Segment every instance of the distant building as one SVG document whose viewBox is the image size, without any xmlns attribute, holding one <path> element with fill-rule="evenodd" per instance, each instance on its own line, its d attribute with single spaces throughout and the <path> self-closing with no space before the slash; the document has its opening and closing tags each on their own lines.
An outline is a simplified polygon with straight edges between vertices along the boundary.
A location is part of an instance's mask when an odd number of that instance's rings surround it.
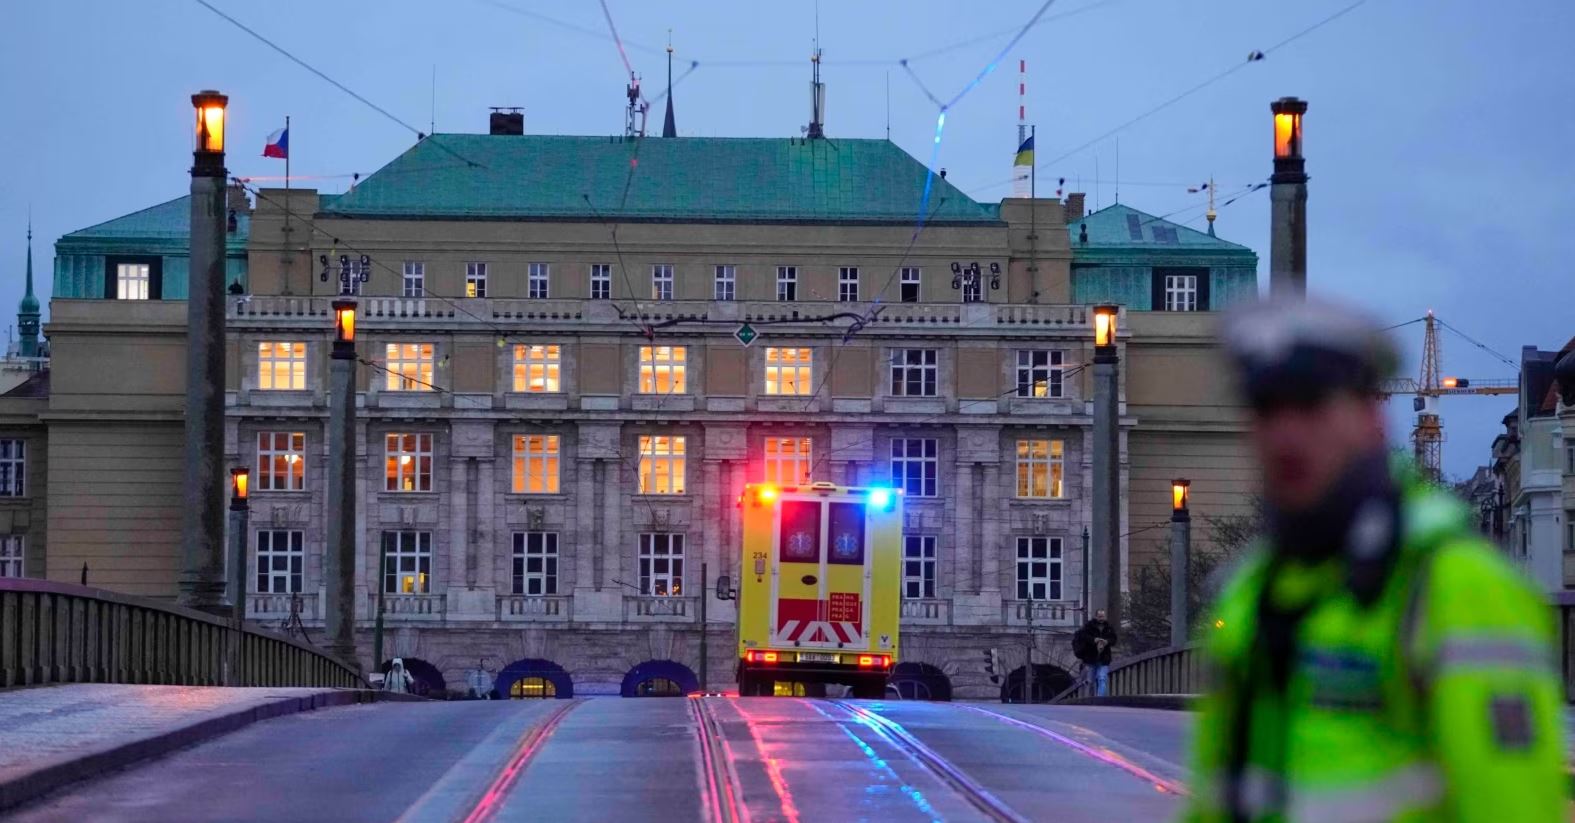
<svg viewBox="0 0 1575 823">
<path fill-rule="evenodd" d="M 45 576 L 46 536 L 47 431 L 41 417 L 47 408 L 50 372 L 47 346 L 40 345 L 40 304 L 34 292 L 31 240 L 31 226 L 27 233 L 24 295 L 18 307 L 18 336 L 0 364 L 0 576 Z"/>
</svg>

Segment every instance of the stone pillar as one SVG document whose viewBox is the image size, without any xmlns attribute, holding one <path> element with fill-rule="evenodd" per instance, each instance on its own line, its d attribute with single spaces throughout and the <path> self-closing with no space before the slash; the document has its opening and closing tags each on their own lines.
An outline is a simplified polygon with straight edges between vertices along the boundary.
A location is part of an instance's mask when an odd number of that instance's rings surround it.
<svg viewBox="0 0 1575 823">
<path fill-rule="evenodd" d="M 583 422 L 579 424 L 577 452 L 580 468 L 579 492 L 588 502 L 581 517 L 583 540 L 576 546 L 582 555 L 576 559 L 576 581 L 573 610 L 575 621 L 622 621 L 625 589 L 611 581 L 624 578 L 622 562 L 628 550 L 623 526 L 627 516 L 623 490 L 625 481 L 633 482 L 632 476 L 638 461 L 637 454 L 626 460 L 624 454 L 634 454 L 634 447 L 624 450 L 621 423 Z"/>
<path fill-rule="evenodd" d="M 328 465 L 327 526 L 328 537 L 325 558 L 325 595 L 324 611 L 330 652 L 348 661 L 357 661 L 354 634 L 357 615 L 356 583 L 361 579 L 357 572 L 357 501 L 356 478 L 357 427 L 355 417 L 355 361 L 353 343 L 336 341 L 330 365 L 330 411 L 328 429 L 329 457 Z"/>
</svg>

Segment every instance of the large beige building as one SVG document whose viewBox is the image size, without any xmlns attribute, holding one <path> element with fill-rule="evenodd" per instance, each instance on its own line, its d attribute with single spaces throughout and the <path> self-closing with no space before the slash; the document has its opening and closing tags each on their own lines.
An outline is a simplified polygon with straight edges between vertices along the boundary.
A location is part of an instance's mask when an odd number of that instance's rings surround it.
<svg viewBox="0 0 1575 823">
<path fill-rule="evenodd" d="M 330 301 L 346 287 L 359 299 L 357 430 L 357 606 L 367 660 L 379 589 L 385 594 L 388 657 L 416 658 L 461 690 L 469 669 L 502 670 L 498 688 L 616 693 L 694 679 L 699 662 L 698 598 L 708 597 L 709 684 L 733 680 L 732 603 L 712 596 L 717 577 L 737 574 L 737 500 L 746 481 L 893 484 L 907 491 L 903 615 L 904 688 L 993 696 L 980 653 L 994 647 L 1011 668 L 1022 665 L 1031 620 L 1040 663 L 1070 668 L 1064 635 L 1084 618 L 1084 532 L 1090 521 L 1090 303 L 1122 302 L 1122 520 L 1128 564 L 1161 562 L 1170 478 L 1191 478 L 1195 513 L 1227 513 L 1246 499 L 1251 482 L 1239 445 L 1240 419 L 1213 358 L 1213 309 L 1256 291 L 1252 252 L 1120 205 L 1085 216 L 1080 197 L 977 203 L 884 140 L 596 138 L 499 134 L 428 137 L 344 195 L 274 189 L 232 194 L 226 444 L 231 462 L 253 468 L 248 613 L 277 626 L 293 613 L 321 641 Z M 173 597 L 178 576 L 185 272 L 183 198 L 60 239 L 50 325 L 54 372 L 48 399 L 48 576 L 73 580 L 85 562 L 99 586 Z"/>
</svg>

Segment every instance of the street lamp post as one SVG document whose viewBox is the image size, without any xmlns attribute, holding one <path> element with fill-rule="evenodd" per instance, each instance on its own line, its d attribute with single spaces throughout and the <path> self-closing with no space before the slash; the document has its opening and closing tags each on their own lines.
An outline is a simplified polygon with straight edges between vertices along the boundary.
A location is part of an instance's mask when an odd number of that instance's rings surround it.
<svg viewBox="0 0 1575 823">
<path fill-rule="evenodd" d="M 1293 97 L 1284 97 L 1271 103 L 1274 127 L 1274 171 L 1271 177 L 1271 212 L 1270 287 L 1272 296 L 1298 298 L 1306 295 L 1306 230 L 1307 176 L 1302 151 L 1302 117 L 1308 106 L 1307 102 Z"/>
<path fill-rule="evenodd" d="M 373 670 L 380 670 L 383 662 L 385 615 L 385 601 L 387 582 L 387 565 L 388 559 L 386 542 L 380 542 L 377 583 L 376 608 L 374 626 L 374 651 L 372 665 Z"/>
<path fill-rule="evenodd" d="M 335 336 L 331 353 L 329 394 L 330 400 L 327 520 L 329 524 L 329 545 L 325 560 L 325 615 L 330 651 L 346 662 L 358 664 L 354 635 L 355 619 L 356 519 L 354 434 L 356 301 L 340 299 L 332 302 Z M 381 576 L 377 584 L 380 592 L 385 584 Z M 381 658 L 373 663 L 380 666 Z"/>
<path fill-rule="evenodd" d="M 229 685 L 240 685 L 240 648 L 242 644 L 242 632 L 244 628 L 249 508 L 249 470 L 243 466 L 230 469 L 231 483 L 231 493 L 229 507 L 229 526 L 231 538 L 230 564 L 231 568 L 229 587 L 232 613 L 231 620 L 234 629 L 228 662 L 228 675 L 224 681 Z"/>
<path fill-rule="evenodd" d="M 1095 556 L 1085 559 L 1091 566 L 1090 606 L 1095 611 L 1103 608 L 1111 625 L 1120 627 L 1121 589 L 1119 466 L 1119 403 L 1118 394 L 1119 360 L 1117 345 L 1119 305 L 1101 304 L 1093 307 L 1095 340 L 1093 373 L 1094 391 L 1092 465 L 1092 549 Z"/>
<path fill-rule="evenodd" d="M 1170 615 L 1172 648 L 1186 644 L 1189 624 L 1187 589 L 1190 555 L 1190 480 L 1178 478 L 1172 481 L 1171 554 L 1171 604 Z"/>
<path fill-rule="evenodd" d="M 183 567 L 179 595 L 180 604 L 220 615 L 224 610 L 224 516 L 223 512 L 225 343 L 224 289 L 226 252 L 226 204 L 224 134 L 227 97 L 215 91 L 203 91 L 191 96 L 195 112 L 194 159 L 191 175 L 185 436 L 184 441 L 184 510 L 182 536 Z"/>
</svg>

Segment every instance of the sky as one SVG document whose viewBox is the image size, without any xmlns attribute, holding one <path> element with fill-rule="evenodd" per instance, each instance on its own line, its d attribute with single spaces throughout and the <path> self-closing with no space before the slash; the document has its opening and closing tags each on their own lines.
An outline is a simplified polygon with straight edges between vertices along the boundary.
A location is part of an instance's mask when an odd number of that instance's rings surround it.
<svg viewBox="0 0 1575 823">
<path fill-rule="evenodd" d="M 1085 190 L 1091 207 L 1115 201 L 1201 227 L 1202 198 L 1186 189 L 1211 178 L 1225 195 L 1264 180 L 1271 171 L 1269 100 L 1292 94 L 1311 101 L 1304 128 L 1309 188 L 1310 291 L 1359 302 L 1390 324 L 1421 318 L 1429 309 L 1471 338 L 1517 362 L 1522 345 L 1556 349 L 1575 334 L 1575 307 L 1563 211 L 1570 203 L 1569 147 L 1575 143 L 1575 108 L 1569 105 L 1575 6 L 1562 0 L 1370 0 L 1279 48 L 1273 47 L 1352 5 L 1355 0 L 1212 0 L 1054 0 L 1012 48 L 1005 46 L 1044 6 L 1043 0 L 843 0 L 817 9 L 829 137 L 889 137 L 924 163 L 934 155 L 951 182 L 985 203 L 1005 196 L 1016 136 L 1018 58 L 1028 61 L 1026 106 L 1037 131 L 1040 191 Z M 521 106 L 528 133 L 621 133 L 627 68 L 607 29 L 609 15 L 651 99 L 663 89 L 669 31 L 675 51 L 677 125 L 683 136 L 797 136 L 809 117 L 809 62 L 818 24 L 816 3 L 626 0 L 580 0 L 214 0 L 210 2 L 403 121 L 402 126 L 267 47 L 193 0 L 55 0 L 7 4 L 0 33 L 0 159 L 0 305 L 12 306 L 21 295 L 25 227 L 31 210 L 39 294 L 47 301 L 55 238 L 185 193 L 189 182 L 191 92 L 214 87 L 230 95 L 229 169 L 242 176 L 282 176 L 282 161 L 260 157 L 266 136 L 292 115 L 292 173 L 324 191 L 342 191 L 351 172 L 370 173 L 410 146 L 431 121 L 439 132 L 485 132 L 488 106 Z M 1445 473 L 1463 477 L 1484 461 L 1513 397 L 1445 398 Z M 1261 285 L 1267 286 L 1269 202 L 1262 190 L 1219 210 L 1218 234 L 1259 252 Z M 1513 378 L 1515 369 L 1458 335 L 1445 333 L 1444 372 L 1467 378 Z M 1420 323 L 1397 330 L 1414 375 L 1422 345 Z M 1410 432 L 1410 398 L 1396 398 L 1390 420 L 1397 439 Z M 936 153 L 937 105 L 968 89 L 949 109 Z M 1226 76 L 1165 107 L 1159 105 L 1232 69 Z"/>
</svg>

